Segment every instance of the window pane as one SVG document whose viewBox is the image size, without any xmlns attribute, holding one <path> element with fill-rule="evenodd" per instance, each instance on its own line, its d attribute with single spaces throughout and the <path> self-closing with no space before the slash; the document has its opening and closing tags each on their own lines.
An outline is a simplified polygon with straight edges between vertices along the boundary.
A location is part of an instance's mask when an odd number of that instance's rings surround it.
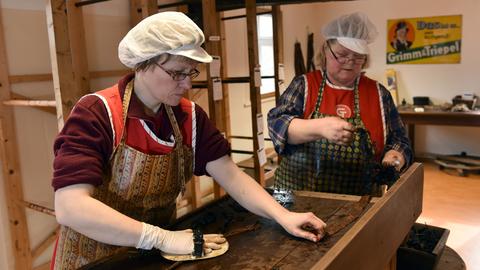
<svg viewBox="0 0 480 270">
<path fill-rule="evenodd" d="M 274 76 L 274 64 L 273 41 L 273 29 L 272 18 L 271 14 L 265 14 L 257 16 L 258 45 L 259 47 L 259 62 L 261 66 L 261 76 Z M 275 89 L 275 83 L 274 79 L 262 79 L 262 85 L 260 89 L 262 94 L 273 92 Z"/>
<path fill-rule="evenodd" d="M 257 28 L 258 36 L 259 38 L 268 37 L 272 37 L 273 35 L 273 29 L 272 16 L 269 14 L 266 14 L 262 15 L 258 15 L 257 18 Z"/>
<path fill-rule="evenodd" d="M 262 79 L 262 85 L 260 89 L 261 94 L 263 94 L 270 93 L 275 91 L 275 82 L 273 78 L 272 79 L 268 78 L 270 79 Z"/>
<path fill-rule="evenodd" d="M 261 45 L 259 52 L 259 61 L 261 65 L 261 72 L 262 76 L 273 76 L 274 74 L 274 67 L 273 50 L 273 46 L 269 45 Z"/>
</svg>

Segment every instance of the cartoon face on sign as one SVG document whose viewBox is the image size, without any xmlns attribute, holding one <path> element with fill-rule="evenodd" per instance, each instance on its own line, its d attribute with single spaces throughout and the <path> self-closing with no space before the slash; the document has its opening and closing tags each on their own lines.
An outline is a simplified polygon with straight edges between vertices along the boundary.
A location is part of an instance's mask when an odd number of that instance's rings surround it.
<svg viewBox="0 0 480 270">
<path fill-rule="evenodd" d="M 403 51 L 408 50 L 411 46 L 415 38 L 414 30 L 413 26 L 410 22 L 406 21 L 399 21 L 392 25 L 389 30 L 388 36 L 390 45 L 397 51 Z"/>
</svg>

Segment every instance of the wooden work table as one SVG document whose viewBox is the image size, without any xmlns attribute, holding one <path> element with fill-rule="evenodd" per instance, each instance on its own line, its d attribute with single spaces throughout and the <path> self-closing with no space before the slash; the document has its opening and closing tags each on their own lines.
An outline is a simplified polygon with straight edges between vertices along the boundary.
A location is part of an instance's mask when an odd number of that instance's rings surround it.
<svg viewBox="0 0 480 270">
<path fill-rule="evenodd" d="M 480 111 L 462 112 L 456 112 L 442 111 L 439 109 L 427 109 L 423 112 L 416 112 L 411 108 L 405 108 L 399 107 L 398 110 L 401 118 L 404 124 L 407 125 L 408 135 L 411 141 L 412 145 L 412 149 L 414 149 L 414 145 L 415 125 L 437 125 L 460 126 L 480 126 Z"/>
<path fill-rule="evenodd" d="M 92 264 L 81 269 L 118 269 L 122 267 L 126 269 L 183 269 L 316 269 L 343 270 L 343 269 L 378 270 L 395 269 L 395 257 L 397 249 L 421 212 L 423 191 L 423 165 L 415 162 L 402 176 L 383 197 L 374 199 L 358 219 L 337 233 L 317 243 L 293 237 L 286 232 L 275 222 L 252 214 L 240 207 L 229 197 L 221 199 L 182 217 L 175 225 L 174 229 L 189 228 L 200 221 L 207 223 L 205 233 L 224 232 L 230 245 L 228 252 L 219 257 L 175 264 L 162 258 L 158 253 L 152 252 L 141 255 L 135 249 L 129 253 L 118 254 L 104 260 Z M 341 206 L 352 201 L 358 201 L 360 197 L 356 196 L 300 191 L 296 191 L 295 200 L 290 209 L 294 211 L 311 211 L 324 220 Z M 256 229 L 238 234 L 228 234 L 253 225 L 259 225 Z"/>
</svg>

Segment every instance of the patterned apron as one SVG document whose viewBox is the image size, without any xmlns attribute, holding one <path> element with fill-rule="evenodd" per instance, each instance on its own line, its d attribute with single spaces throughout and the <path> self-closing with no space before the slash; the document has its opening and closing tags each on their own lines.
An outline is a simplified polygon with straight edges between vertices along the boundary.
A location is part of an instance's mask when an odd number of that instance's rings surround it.
<svg viewBox="0 0 480 270">
<path fill-rule="evenodd" d="M 275 176 L 274 187 L 279 189 L 319 191 L 323 192 L 362 195 L 370 192 L 371 184 L 369 177 L 368 166 L 375 156 L 375 149 L 370 138 L 370 136 L 360 116 L 358 85 L 360 78 L 355 81 L 354 94 L 354 118 L 344 119 L 352 124 L 358 131 L 354 133 L 352 142 L 347 146 L 343 146 L 329 141 L 323 138 L 319 140 L 305 143 L 297 147 L 294 152 L 282 158 L 281 163 L 275 172 Z M 310 119 L 319 118 L 330 116 L 319 112 L 320 105 L 322 101 L 327 76 L 323 76 L 314 110 Z"/>
<path fill-rule="evenodd" d="M 133 80 L 127 85 L 122 106 L 124 127 L 121 142 L 115 147 L 110 160 L 110 175 L 105 175 L 103 183 L 94 190 L 93 197 L 116 210 L 134 219 L 159 226 L 164 226 L 174 220 L 176 215 L 176 199 L 179 193 L 184 191 L 185 184 L 192 176 L 192 150 L 187 146 L 183 144 L 183 137 L 170 106 L 164 105 L 174 131 L 175 145 L 171 153 L 163 155 L 149 155 L 136 150 L 126 144 L 126 117 L 133 88 Z M 60 235 L 57 243 L 54 269 L 76 269 L 84 265 L 99 259 L 113 254 L 124 248 L 98 242 L 83 235 L 68 227 L 61 226 Z"/>
</svg>

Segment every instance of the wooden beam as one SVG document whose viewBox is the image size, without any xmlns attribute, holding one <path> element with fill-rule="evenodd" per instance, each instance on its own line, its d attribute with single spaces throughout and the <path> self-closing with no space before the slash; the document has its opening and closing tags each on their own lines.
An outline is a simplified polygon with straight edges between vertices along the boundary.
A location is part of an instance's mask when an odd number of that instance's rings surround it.
<svg viewBox="0 0 480 270">
<path fill-rule="evenodd" d="M 277 106 L 280 95 L 280 86 L 283 82 L 283 78 L 282 81 L 279 76 L 280 72 L 280 65 L 284 66 L 284 60 L 283 37 L 283 19 L 281 10 L 279 5 L 272 6 L 273 37 L 274 61 L 274 67 L 275 89 L 275 99 Z M 281 71 L 284 72 L 284 70 Z"/>
<path fill-rule="evenodd" d="M 84 79 L 78 79 L 75 77 L 81 75 L 74 73 L 79 71 L 74 66 L 74 60 L 72 48 L 70 40 L 70 33 L 71 28 L 68 26 L 69 22 L 67 15 L 67 2 L 64 0 L 47 0 L 46 14 L 49 40 L 53 79 L 57 113 L 58 128 L 61 130 L 65 121 L 74 105 L 79 98 L 89 92 L 82 89 L 83 83 L 79 83 Z M 81 12 L 80 8 L 68 9 L 68 12 Z M 83 31 L 77 23 L 77 31 Z"/>
<path fill-rule="evenodd" d="M 141 5 L 140 0 L 130 0 L 130 27 L 132 28 L 136 25 L 142 20 Z"/>
<path fill-rule="evenodd" d="M 292 4 L 301 4 L 308 3 L 323 2 L 346 1 L 354 1 L 352 0 L 256 0 L 256 5 L 259 6 L 285 5 Z M 218 1 L 217 9 L 219 9 L 216 11 L 224 11 L 244 8 L 244 2 L 246 1 L 235 0 L 237 1 Z M 199 2 L 202 0 L 191 0 L 194 2 Z"/>
<path fill-rule="evenodd" d="M 100 2 L 104 2 L 109 1 L 111 0 L 79 0 L 81 1 L 77 1 L 75 4 L 76 7 L 80 7 L 88 5 L 95 4 Z"/>
<path fill-rule="evenodd" d="M 22 201 L 22 204 L 26 207 L 35 211 L 43 213 L 51 216 L 55 216 L 55 212 L 54 210 L 40 205 L 25 201 Z"/>
<path fill-rule="evenodd" d="M 9 76 L 9 80 L 10 84 L 21 83 L 35 82 L 44 81 L 51 81 L 52 79 L 52 75 L 53 74 L 50 73 L 46 74 L 37 74 L 15 75 L 11 75 Z M 126 69 L 123 69 L 119 70 L 113 70 L 97 71 L 93 71 L 89 72 L 89 77 L 92 78 L 115 77 L 118 76 L 122 76 L 132 71 L 127 69 Z"/>
<path fill-rule="evenodd" d="M 252 129 L 254 157 L 254 170 L 255 180 L 259 182 L 263 186 L 265 186 L 264 168 L 260 165 L 259 158 L 259 143 L 257 135 L 259 131 L 257 123 L 257 115 L 262 114 L 260 91 L 260 87 L 255 84 L 255 69 L 259 69 L 258 48 L 258 41 L 256 17 L 256 2 L 253 0 L 245 0 L 247 31 L 248 49 L 249 68 L 250 84 L 250 91 L 251 113 Z"/>
<path fill-rule="evenodd" d="M 188 184 L 189 192 L 190 190 L 191 203 L 193 207 L 194 210 L 202 205 L 202 196 L 201 192 L 200 187 L 199 177 L 194 175 Z M 189 100 L 195 101 L 195 97 L 196 95 L 194 91 L 187 91 L 186 96 Z M 202 91 L 197 91 L 197 96 L 199 94 L 198 93 L 202 93 Z"/>
<path fill-rule="evenodd" d="M 57 226 L 57 228 L 46 237 L 37 247 L 32 250 L 32 257 L 34 261 L 37 258 L 48 248 L 56 241 L 59 230 L 59 226 Z"/>
<path fill-rule="evenodd" d="M 202 3 L 202 8 L 204 32 L 206 38 L 205 45 L 207 52 L 213 56 L 222 56 L 222 50 L 220 34 L 220 17 L 216 10 L 216 0 L 204 0 Z M 225 86 L 222 85 L 222 100 L 214 100 L 214 93 L 213 80 L 214 78 L 210 72 L 210 64 L 208 64 L 207 71 L 208 100 L 209 108 L 209 118 L 216 126 L 219 131 L 226 135 L 229 131 L 226 124 L 227 120 L 224 116 L 226 115 L 226 103 L 228 103 L 228 98 L 227 91 L 225 91 Z M 215 198 L 219 198 L 225 194 L 225 191 L 214 181 L 214 190 Z M 221 65 L 219 77 L 222 78 L 222 63 Z"/>
<path fill-rule="evenodd" d="M 240 15 L 238 15 L 225 17 L 221 17 L 221 19 L 222 21 L 229 20 L 241 19 L 246 18 L 246 15 L 244 14 Z M 272 10 L 271 9 L 261 8 L 257 8 L 257 15 L 270 14 L 271 14 Z"/>
<path fill-rule="evenodd" d="M 187 197 L 182 198 L 182 199 L 177 202 L 177 210 L 183 207 L 187 207 L 192 206 L 192 210 L 199 208 L 199 207 L 203 205 L 202 200 L 209 196 L 214 192 L 213 188 L 209 188 L 201 192 L 200 189 L 197 194 L 197 198 Z M 196 198 L 199 201 L 195 202 Z M 197 204 L 197 206 L 194 205 Z"/>
<path fill-rule="evenodd" d="M 332 200 L 353 201 L 359 201 L 361 197 L 361 196 L 345 194 L 327 193 L 323 192 L 305 191 L 294 191 L 295 195 L 302 196 L 317 198 L 332 199 Z M 371 200 L 371 202 L 376 202 L 378 198 L 374 197 Z"/>
<path fill-rule="evenodd" d="M 158 9 L 157 0 L 141 0 L 140 5 L 141 3 L 141 10 L 142 18 L 145 18 L 151 15 L 158 13 Z"/>
<path fill-rule="evenodd" d="M 41 107 L 55 107 L 56 105 L 56 101 L 52 100 L 53 101 L 47 100 L 6 100 L 8 101 L 3 101 L 3 104 L 9 106 L 27 106 L 36 107 L 34 106 Z"/>
<path fill-rule="evenodd" d="M 229 85 L 225 83 L 222 83 L 222 85 L 224 104 L 223 102 L 224 110 L 223 109 L 224 114 L 223 116 L 225 127 L 225 136 L 230 143 L 229 137 L 231 134 L 231 125 L 229 101 Z M 222 45 L 221 50 L 221 77 L 224 78 L 228 72 L 227 67 L 227 54 L 226 50 L 222 49 L 225 41 L 224 38 L 221 38 Z M 218 16 L 220 32 L 220 37 L 225 37 L 225 23 L 220 20 L 221 14 L 222 13 L 218 12 Z"/>
<path fill-rule="evenodd" d="M 415 163 L 409 168 L 384 196 L 379 199 L 373 205 L 342 237 L 322 258 L 312 269 L 336 269 L 383 270 L 391 261 L 401 243 L 420 214 L 422 209 L 423 189 L 423 165 L 419 163 Z M 375 254 L 375 260 L 366 260 L 361 258 L 372 258 L 371 254 Z"/>
<path fill-rule="evenodd" d="M 192 201 L 193 208 L 195 209 L 201 206 L 202 204 L 202 197 L 203 197 L 201 192 L 199 178 L 198 176 L 193 176 L 193 177 L 190 182 L 191 187 Z"/>
<path fill-rule="evenodd" d="M 66 0 L 67 6 L 68 31 L 70 43 L 75 85 L 79 94 L 85 94 L 90 93 L 90 79 L 88 66 L 85 34 L 83 16 L 83 9 L 74 5 L 81 0 Z M 73 96 L 76 102 L 81 96 Z"/>
<path fill-rule="evenodd" d="M 30 75 L 13 75 L 9 76 L 9 81 L 11 84 L 20 83 L 32 82 L 43 81 L 51 81 L 52 79 L 52 74 L 32 74 Z"/>
<path fill-rule="evenodd" d="M 7 60 L 2 17 L 0 11 L 0 110 L 0 158 L 2 162 L 2 167 L 4 187 L 4 195 L 3 199 L 7 207 L 10 236 L 15 264 L 15 269 L 32 269 L 32 260 L 30 252 L 30 246 L 28 230 L 25 210 L 20 202 L 23 201 L 23 187 L 19 160 L 19 156 L 16 131 L 12 108 L 6 107 L 3 102 L 11 99 L 11 89 L 8 77 L 8 65 Z"/>
<path fill-rule="evenodd" d="M 221 44 L 219 22 L 219 17 L 215 7 L 215 0 L 206 0 L 202 2 L 204 33 L 206 38 L 205 45 L 207 52 L 213 56 L 221 56 Z M 207 72 L 207 77 L 209 109 L 209 118 L 214 122 L 216 126 L 221 132 L 225 132 L 225 121 L 223 117 L 225 108 L 224 105 L 224 99 L 215 101 L 214 98 L 212 75 L 210 73 L 209 63 L 206 70 Z M 223 76 L 220 73 L 220 78 Z"/>
<path fill-rule="evenodd" d="M 35 108 L 42 111 L 52 114 L 56 114 L 56 110 L 55 108 L 47 107 L 33 107 Z M 11 92 L 11 98 L 15 99 L 28 100 L 33 100 L 25 96 Z"/>
</svg>

